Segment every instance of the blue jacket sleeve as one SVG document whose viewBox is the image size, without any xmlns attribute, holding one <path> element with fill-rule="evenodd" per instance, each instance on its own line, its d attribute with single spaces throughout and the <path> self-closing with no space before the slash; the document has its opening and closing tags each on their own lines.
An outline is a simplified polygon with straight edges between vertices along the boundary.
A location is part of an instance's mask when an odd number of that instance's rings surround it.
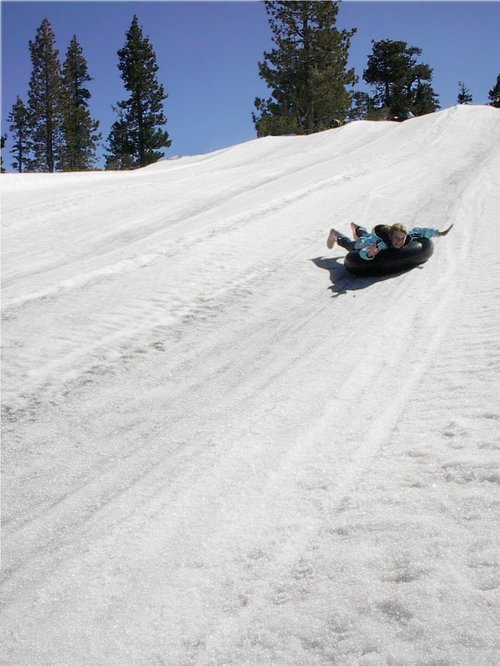
<svg viewBox="0 0 500 666">
<path fill-rule="evenodd" d="M 388 247 L 384 241 L 378 236 L 374 233 L 367 236 L 364 236 L 357 240 L 355 246 L 358 251 L 359 249 L 359 254 L 362 259 L 366 261 L 370 261 L 375 258 L 367 255 L 368 251 L 371 245 L 375 244 L 380 250 L 384 250 Z"/>
<path fill-rule="evenodd" d="M 414 239 L 415 238 L 419 238 L 423 237 L 429 239 L 439 235 L 439 229 L 433 228 L 425 228 L 415 227 L 410 230 L 409 234 L 410 238 Z"/>
</svg>

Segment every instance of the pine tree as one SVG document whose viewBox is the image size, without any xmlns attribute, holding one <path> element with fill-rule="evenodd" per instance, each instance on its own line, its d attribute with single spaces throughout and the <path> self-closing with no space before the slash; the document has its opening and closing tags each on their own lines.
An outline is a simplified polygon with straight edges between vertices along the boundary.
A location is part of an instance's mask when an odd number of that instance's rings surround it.
<svg viewBox="0 0 500 666">
<path fill-rule="evenodd" d="M 126 34 L 126 42 L 124 47 L 118 51 L 119 67 L 125 88 L 130 94 L 129 98 L 119 102 L 114 108 L 120 116 L 112 127 L 108 138 L 109 153 L 106 157 L 106 168 L 117 168 L 121 169 L 142 167 L 155 162 L 165 154 L 157 149 L 172 145 L 168 133 L 161 129 L 167 122 L 163 109 L 163 102 L 167 97 L 163 85 L 158 82 L 156 74 L 158 70 L 155 53 L 149 39 L 143 36 L 142 29 L 139 25 L 137 16 L 134 16 L 130 28 Z"/>
<path fill-rule="evenodd" d="M 30 167 L 35 171 L 54 171 L 58 160 L 61 141 L 62 119 L 61 96 L 61 79 L 60 64 L 58 58 L 58 51 L 55 47 L 55 36 L 48 20 L 44 18 L 38 30 L 35 41 L 29 43 L 33 68 L 30 80 L 28 98 L 28 106 L 31 124 L 31 137 L 33 144 L 33 157 Z"/>
<path fill-rule="evenodd" d="M 432 70 L 428 65 L 417 63 L 416 56 L 420 56 L 422 52 L 418 47 L 409 46 L 404 41 L 385 40 L 373 41 L 373 51 L 368 60 L 367 67 L 363 75 L 364 80 L 375 87 L 374 101 L 380 111 L 384 110 L 389 117 L 402 119 L 411 115 L 423 115 L 439 109 L 438 97 L 430 84 L 432 77 Z"/>
<path fill-rule="evenodd" d="M 7 139 L 7 135 L 1 135 L 0 140 L 1 151 L 0 156 L 0 171 L 1 173 L 5 173 L 5 169 L 3 165 L 3 150 L 5 146 Z"/>
<path fill-rule="evenodd" d="M 112 126 L 108 139 L 111 152 L 106 157 L 106 169 L 113 170 L 129 170 L 135 168 L 134 156 L 135 148 L 133 141 L 133 129 L 128 121 L 126 111 L 120 104 L 113 106 L 113 110 L 117 113 L 118 119 Z"/>
<path fill-rule="evenodd" d="M 338 3 L 327 0 L 323 2 L 266 1 L 265 5 L 275 46 L 272 51 L 264 53 L 264 61 L 258 63 L 260 76 L 272 91 L 269 99 L 255 98 L 255 105 L 257 112 L 252 114 L 258 136 L 287 134 L 291 133 L 304 134 L 331 128 L 343 123 L 348 118 L 352 95 L 345 87 L 356 84 L 357 78 L 353 69 L 346 70 L 351 39 L 357 30 L 336 30 Z"/>
<path fill-rule="evenodd" d="M 426 83 L 417 79 L 415 87 L 412 91 L 412 103 L 410 107 L 403 115 L 404 118 L 415 116 L 420 116 L 435 112 L 439 107 L 439 101 L 438 96 L 433 89 L 430 83 Z"/>
<path fill-rule="evenodd" d="M 31 138 L 31 124 L 28 110 L 20 97 L 18 95 L 11 112 L 8 117 L 8 121 L 11 123 L 9 128 L 13 138 L 14 144 L 10 151 L 14 158 L 11 166 L 20 173 L 28 170 L 32 145 Z"/>
<path fill-rule="evenodd" d="M 349 113 L 349 120 L 364 120 L 368 119 L 371 103 L 370 97 L 368 93 L 359 91 L 355 91 L 352 97 L 352 107 Z"/>
<path fill-rule="evenodd" d="M 490 105 L 496 108 L 500 108 L 500 73 L 497 77 L 496 84 L 489 92 L 488 97 L 490 101 Z"/>
<path fill-rule="evenodd" d="M 92 80 L 88 73 L 88 67 L 82 49 L 74 35 L 67 50 L 62 72 L 63 134 L 59 167 L 64 171 L 82 171 L 92 169 L 96 159 L 95 155 L 98 142 L 102 136 L 98 132 L 99 122 L 92 119 L 88 109 L 88 101 L 91 95 L 84 83 Z"/>
<path fill-rule="evenodd" d="M 459 91 L 457 99 L 458 104 L 462 105 L 471 103 L 473 99 L 469 89 L 465 85 L 463 82 L 459 81 L 458 83 L 459 87 Z"/>
</svg>

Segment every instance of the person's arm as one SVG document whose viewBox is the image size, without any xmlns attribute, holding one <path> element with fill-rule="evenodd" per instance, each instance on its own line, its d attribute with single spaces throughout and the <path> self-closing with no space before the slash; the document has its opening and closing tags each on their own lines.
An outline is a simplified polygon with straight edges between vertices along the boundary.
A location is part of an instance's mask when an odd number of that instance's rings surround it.
<svg viewBox="0 0 500 666">
<path fill-rule="evenodd" d="M 362 259 L 368 261 L 372 260 L 381 250 L 387 249 L 387 245 L 375 234 L 370 234 L 372 235 L 360 238 L 356 243 L 356 249 L 359 249 L 359 254 Z"/>
<path fill-rule="evenodd" d="M 455 224 L 451 224 L 447 229 L 438 233 L 438 236 L 446 236 L 453 227 L 454 225 Z"/>
<path fill-rule="evenodd" d="M 430 239 L 437 236 L 444 236 L 448 234 L 451 229 L 454 225 L 452 223 L 446 230 L 440 231 L 436 228 L 424 228 L 416 227 L 411 229 L 409 233 L 410 238 L 425 238 Z"/>
</svg>

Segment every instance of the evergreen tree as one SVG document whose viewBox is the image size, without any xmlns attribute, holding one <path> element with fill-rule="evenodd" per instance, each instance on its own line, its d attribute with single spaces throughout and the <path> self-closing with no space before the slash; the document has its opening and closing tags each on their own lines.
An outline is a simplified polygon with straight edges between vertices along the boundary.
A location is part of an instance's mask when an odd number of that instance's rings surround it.
<svg viewBox="0 0 500 666">
<path fill-rule="evenodd" d="M 0 140 L 1 151 L 0 156 L 0 171 L 1 173 L 5 173 L 5 169 L 3 165 L 3 150 L 5 146 L 7 138 L 7 135 L 1 135 Z"/>
<path fill-rule="evenodd" d="M 124 109 L 119 105 L 111 107 L 118 114 L 118 119 L 112 126 L 108 139 L 111 152 L 106 157 L 106 169 L 113 170 L 129 170 L 135 167 L 134 159 L 135 147 L 133 141 L 133 129 L 128 120 Z"/>
<path fill-rule="evenodd" d="M 63 103 L 63 139 L 59 166 L 64 171 L 81 171 L 91 169 L 95 163 L 95 155 L 98 142 L 101 136 L 98 132 L 99 122 L 92 119 L 88 109 L 88 101 L 91 95 L 84 83 L 92 80 L 88 73 L 88 67 L 82 49 L 77 40 L 76 36 L 73 36 L 67 51 L 62 73 L 63 91 L 62 99 Z"/>
<path fill-rule="evenodd" d="M 30 41 L 29 45 L 33 67 L 29 85 L 28 104 L 31 126 L 31 134 L 33 153 L 33 158 L 30 167 L 36 171 L 54 171 L 58 160 L 61 141 L 62 119 L 61 96 L 61 79 L 60 64 L 58 58 L 58 51 L 55 47 L 55 36 L 48 20 L 44 18 L 38 30 L 35 41 Z"/>
<path fill-rule="evenodd" d="M 420 116 L 435 112 L 439 107 L 439 101 L 438 96 L 433 89 L 430 83 L 426 83 L 417 79 L 415 87 L 412 92 L 413 101 L 410 108 L 404 113 L 403 117 L 406 118 L 416 116 Z"/>
<path fill-rule="evenodd" d="M 459 86 L 459 91 L 457 99 L 458 104 L 462 105 L 471 103 L 473 99 L 469 89 L 465 85 L 461 80 L 458 84 Z"/>
<path fill-rule="evenodd" d="M 265 5 L 275 46 L 272 51 L 264 53 L 264 61 L 259 63 L 259 74 L 271 90 L 271 97 L 267 99 L 255 98 L 255 105 L 257 112 L 252 115 L 258 136 L 287 134 L 291 133 L 304 134 L 331 128 L 343 123 L 348 116 L 351 105 L 351 95 L 345 87 L 356 84 L 357 79 L 353 69 L 346 70 L 351 39 L 356 29 L 339 31 L 335 28 L 339 3 L 328 0 L 323 2 L 311 1 L 266 1 Z"/>
<path fill-rule="evenodd" d="M 496 84 L 489 92 L 488 97 L 490 101 L 490 105 L 496 108 L 500 108 L 500 73 L 497 77 Z"/>
<path fill-rule="evenodd" d="M 349 120 L 364 120 L 368 119 L 370 111 L 371 104 L 371 100 L 369 94 L 365 92 L 355 91 L 352 97 L 352 107 L 349 113 Z"/>
<path fill-rule="evenodd" d="M 169 147 L 171 143 L 168 133 L 161 128 L 168 122 L 163 111 L 163 102 L 167 97 L 163 85 L 158 82 L 156 74 L 158 70 L 155 53 L 149 39 L 143 36 L 142 29 L 139 25 L 137 16 L 134 16 L 130 28 L 127 33 L 125 46 L 118 53 L 121 77 L 130 96 L 113 107 L 117 112 L 119 117 L 112 127 L 108 138 L 109 146 L 109 153 L 106 157 L 106 168 L 117 168 L 121 169 L 142 167 L 155 162 L 165 154 L 157 149 L 164 147 Z"/>
<path fill-rule="evenodd" d="M 30 162 L 31 146 L 31 124 L 28 110 L 20 97 L 18 95 L 11 112 L 8 117 L 8 121 L 11 123 L 9 128 L 13 138 L 14 144 L 10 151 L 14 158 L 11 166 L 20 173 L 28 170 Z"/>
<path fill-rule="evenodd" d="M 384 110 L 389 117 L 404 118 L 410 114 L 418 116 L 435 111 L 439 108 L 438 97 L 430 84 L 432 77 L 432 70 L 427 64 L 418 64 L 415 57 L 421 55 L 421 49 L 410 46 L 405 42 L 384 39 L 373 43 L 373 53 L 369 56 L 367 66 L 363 76 L 364 80 L 375 87 L 374 101 L 380 110 Z"/>
</svg>

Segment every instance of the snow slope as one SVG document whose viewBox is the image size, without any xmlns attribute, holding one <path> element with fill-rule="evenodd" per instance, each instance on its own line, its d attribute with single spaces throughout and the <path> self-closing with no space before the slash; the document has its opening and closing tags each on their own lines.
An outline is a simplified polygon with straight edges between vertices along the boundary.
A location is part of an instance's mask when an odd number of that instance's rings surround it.
<svg viewBox="0 0 500 666">
<path fill-rule="evenodd" d="M 500 565 L 499 561 L 500 437 L 499 336 L 500 264 L 496 233 L 500 203 L 500 112 L 490 107 L 461 106 L 399 124 L 359 122 L 313 136 L 265 138 L 202 156 L 174 159 L 131 173 L 2 175 L 3 279 L 3 459 L 1 664 L 45 665 L 360 665 L 494 666 L 500 663 Z M 369 225 L 400 221 L 412 226 L 456 226 L 446 238 L 436 239 L 434 256 L 421 268 L 391 278 L 352 278 L 342 268 L 343 249 L 326 250 L 325 239 L 332 224 L 346 233 L 352 220 Z"/>
</svg>

